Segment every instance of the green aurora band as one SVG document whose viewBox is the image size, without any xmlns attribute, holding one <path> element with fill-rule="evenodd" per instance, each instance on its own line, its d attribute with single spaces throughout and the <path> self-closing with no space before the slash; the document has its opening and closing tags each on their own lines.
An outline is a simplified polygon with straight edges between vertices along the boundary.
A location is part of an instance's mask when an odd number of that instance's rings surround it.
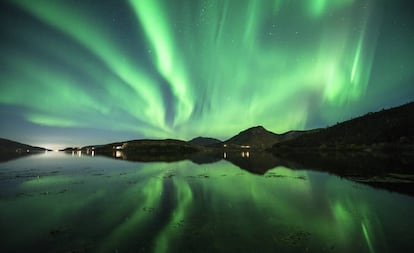
<svg viewBox="0 0 414 253">
<path fill-rule="evenodd" d="M 22 120 L 49 129 L 96 129 L 125 132 L 141 137 L 158 138 L 170 137 L 187 139 L 199 135 L 207 135 L 225 138 L 254 125 L 262 125 L 275 132 L 325 126 L 381 107 L 412 99 L 413 88 L 406 83 L 413 78 L 414 52 L 411 45 L 414 41 L 412 30 L 406 35 L 398 29 L 390 28 L 387 10 L 393 8 L 389 0 L 317 0 L 299 1 L 277 0 L 198 0 L 194 1 L 140 0 L 121 1 L 117 3 L 93 2 L 12 0 L 8 3 L 26 16 L 26 21 L 8 16 L 16 24 L 14 29 L 1 28 L 7 39 L 1 45 L 0 105 L 9 108 L 20 108 Z M 117 16 L 110 16 L 119 9 L 123 12 Z M 386 55 L 389 50 L 395 50 L 393 54 Z"/>
</svg>

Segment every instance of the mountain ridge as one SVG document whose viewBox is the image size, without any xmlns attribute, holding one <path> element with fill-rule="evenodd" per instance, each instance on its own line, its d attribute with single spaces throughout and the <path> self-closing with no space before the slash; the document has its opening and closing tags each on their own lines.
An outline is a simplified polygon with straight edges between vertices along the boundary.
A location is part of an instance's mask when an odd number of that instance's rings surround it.
<svg viewBox="0 0 414 253">
<path fill-rule="evenodd" d="M 44 148 L 30 145 L 3 138 L 0 138 L 0 161 L 4 162 L 10 160 L 27 155 L 32 154 L 36 154 L 40 153 L 51 150 Z"/>
<path fill-rule="evenodd" d="M 2 138 L 0 138 L 0 152 L 18 152 L 22 153 L 33 152 L 42 152 L 47 150 L 49 151 L 51 150 L 41 147 L 33 146 L 31 145 L 22 143 L 8 139 Z"/>
<path fill-rule="evenodd" d="M 370 112 L 364 115 L 350 120 L 344 121 L 333 126 L 311 132 L 307 131 L 307 133 L 292 139 L 283 142 L 275 143 L 272 148 L 273 150 L 294 149 L 324 149 L 347 150 L 367 150 L 376 149 L 374 150 L 388 149 L 413 148 L 414 140 L 414 101 L 400 106 L 375 112 Z"/>
<path fill-rule="evenodd" d="M 406 104 L 377 112 L 371 112 L 353 119 L 342 122 L 327 128 L 304 130 L 293 130 L 280 134 L 274 133 L 261 126 L 255 126 L 244 130 L 224 141 L 209 137 L 197 137 L 187 141 L 172 139 L 155 140 L 149 139 L 131 140 L 98 145 L 90 145 L 79 148 L 66 148 L 65 151 L 76 150 L 90 150 L 94 149 L 103 151 L 118 150 L 146 153 L 167 153 L 182 152 L 187 153 L 211 151 L 213 149 L 234 149 L 269 150 L 276 153 L 281 150 L 310 149 L 360 150 L 379 149 L 393 147 L 413 147 L 414 141 L 414 101 Z M 46 150 L 46 149 L 0 138 L 0 152 L 5 153 L 20 152 L 24 150 Z"/>
</svg>

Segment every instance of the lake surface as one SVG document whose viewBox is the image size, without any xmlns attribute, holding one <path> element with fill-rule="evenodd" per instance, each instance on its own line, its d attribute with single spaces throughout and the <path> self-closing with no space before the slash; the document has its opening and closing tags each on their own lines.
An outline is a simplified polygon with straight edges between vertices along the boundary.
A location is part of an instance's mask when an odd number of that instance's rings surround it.
<svg viewBox="0 0 414 253">
<path fill-rule="evenodd" d="M 48 153 L 0 163 L 0 252 L 240 252 L 411 252 L 414 245 L 414 197 L 375 188 L 344 179 L 329 173 L 306 170 L 294 170 L 280 166 L 266 171 L 263 175 L 253 174 L 224 160 L 214 163 L 198 165 L 189 161 L 170 163 L 138 163 L 96 156 L 70 155 L 62 153 Z"/>
</svg>

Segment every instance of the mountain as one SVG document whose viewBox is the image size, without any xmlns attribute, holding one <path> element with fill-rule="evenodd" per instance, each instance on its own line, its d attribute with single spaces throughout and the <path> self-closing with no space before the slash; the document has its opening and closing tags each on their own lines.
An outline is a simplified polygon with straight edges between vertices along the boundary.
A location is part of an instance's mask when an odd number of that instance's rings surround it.
<svg viewBox="0 0 414 253">
<path fill-rule="evenodd" d="M 48 149 L 33 146 L 21 143 L 6 139 L 0 138 L 0 161 L 5 161 L 9 160 L 25 155 L 35 153 L 45 152 Z"/>
<path fill-rule="evenodd" d="M 274 144 L 279 141 L 280 135 L 274 133 L 267 130 L 261 126 L 257 126 L 248 129 L 241 132 L 235 136 L 225 141 L 224 144 L 229 147 L 240 148 L 246 147 L 244 148 L 265 149 L 270 147 Z"/>
<path fill-rule="evenodd" d="M 19 153 L 38 152 L 43 152 L 47 150 L 47 149 L 39 147 L 37 147 L 26 144 L 21 143 L 6 139 L 0 138 L 0 153 Z"/>
<path fill-rule="evenodd" d="M 412 102 L 401 106 L 373 113 L 369 113 L 363 116 L 337 124 L 334 126 L 323 129 L 319 129 L 307 132 L 292 139 L 275 143 L 272 150 L 295 149 L 322 149 L 345 150 L 389 150 L 407 148 L 412 149 L 414 146 L 414 102 Z"/>
<path fill-rule="evenodd" d="M 214 138 L 204 137 L 196 137 L 189 141 L 188 142 L 195 145 L 204 146 L 209 146 L 217 144 L 222 143 L 222 141 Z"/>
</svg>

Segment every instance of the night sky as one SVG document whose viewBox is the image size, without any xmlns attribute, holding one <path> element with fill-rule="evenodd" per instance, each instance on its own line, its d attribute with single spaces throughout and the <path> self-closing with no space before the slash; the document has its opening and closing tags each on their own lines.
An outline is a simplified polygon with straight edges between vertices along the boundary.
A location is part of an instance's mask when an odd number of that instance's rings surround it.
<svg viewBox="0 0 414 253">
<path fill-rule="evenodd" d="M 177 138 L 187 140 L 200 135 L 225 139 L 251 126 L 261 125 L 279 134 L 289 130 L 323 127 L 373 111 L 405 103 L 414 100 L 414 2 L 409 0 L 133 0 L 126 1 L 80 0 L 62 1 L 50 0 L 15 0 L 0 2 L 0 136 L 22 142 L 51 148 L 105 143 L 140 138 Z"/>
</svg>

